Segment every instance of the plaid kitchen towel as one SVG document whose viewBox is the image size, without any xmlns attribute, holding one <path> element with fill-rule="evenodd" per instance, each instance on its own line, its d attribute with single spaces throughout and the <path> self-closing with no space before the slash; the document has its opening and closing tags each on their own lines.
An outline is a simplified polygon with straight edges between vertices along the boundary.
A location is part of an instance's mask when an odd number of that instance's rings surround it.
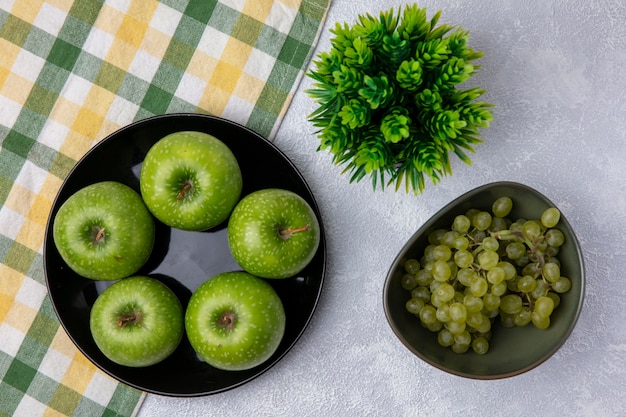
<svg viewBox="0 0 626 417">
<path fill-rule="evenodd" d="M 214 114 L 241 123 L 272 140 L 308 63 L 330 5 L 330 0 L 0 0 L 0 416 L 136 416 L 145 394 L 108 378 L 77 351 L 58 323 L 46 292 L 42 261 L 44 229 L 52 202 L 66 175 L 80 157 L 99 140 L 128 123 L 154 115 L 177 112 L 198 112 Z"/>
</svg>

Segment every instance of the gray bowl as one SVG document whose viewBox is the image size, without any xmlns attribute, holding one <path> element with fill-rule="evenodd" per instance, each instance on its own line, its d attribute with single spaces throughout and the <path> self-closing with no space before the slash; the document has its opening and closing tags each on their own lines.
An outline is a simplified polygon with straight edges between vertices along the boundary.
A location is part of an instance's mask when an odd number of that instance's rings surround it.
<svg viewBox="0 0 626 417">
<path fill-rule="evenodd" d="M 439 345 L 436 334 L 421 326 L 417 317 L 405 310 L 405 303 L 410 297 L 410 292 L 402 288 L 400 281 L 404 273 L 403 264 L 407 258 L 419 258 L 428 244 L 428 234 L 434 229 L 450 226 L 455 216 L 463 213 L 470 208 L 489 210 L 494 200 L 502 196 L 508 196 L 513 200 L 514 208 L 508 217 L 513 218 L 539 219 L 544 209 L 555 206 L 549 199 L 530 187 L 512 182 L 497 182 L 476 188 L 451 202 L 430 219 L 409 239 L 395 259 L 388 273 L 384 288 L 383 300 L 386 317 L 392 329 L 401 342 L 418 357 L 440 370 L 463 377 L 487 380 L 514 376 L 535 368 L 553 355 L 564 343 L 573 330 L 581 310 L 585 286 L 583 258 L 578 241 L 570 224 L 562 213 L 558 227 L 564 234 L 566 240 L 559 253 L 562 275 L 571 278 L 572 288 L 566 293 L 561 295 L 561 303 L 552 314 L 550 327 L 545 330 L 536 329 L 532 324 L 517 328 L 502 328 L 497 318 L 492 328 L 493 335 L 488 352 L 482 356 L 470 351 L 459 354 Z"/>
</svg>

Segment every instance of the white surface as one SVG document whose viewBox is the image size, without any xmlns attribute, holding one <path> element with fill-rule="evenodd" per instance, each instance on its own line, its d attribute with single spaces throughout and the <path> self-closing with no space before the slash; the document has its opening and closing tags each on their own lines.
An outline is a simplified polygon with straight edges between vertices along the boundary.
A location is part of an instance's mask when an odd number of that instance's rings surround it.
<svg viewBox="0 0 626 417">
<path fill-rule="evenodd" d="M 470 30 L 470 46 L 485 52 L 480 73 L 471 82 L 489 89 L 483 100 L 496 104 L 492 127 L 483 131 L 484 144 L 478 147 L 471 168 L 456 160 L 451 177 L 417 197 L 390 190 L 373 192 L 368 181 L 351 185 L 339 167 L 332 166 L 329 154 L 315 152 L 318 142 L 305 117 L 316 107 L 302 91 L 311 85 L 305 78 L 275 141 L 297 165 L 309 183 L 322 210 L 328 245 L 328 273 L 317 312 L 301 340 L 281 362 L 257 379 L 237 389 L 209 397 L 178 399 L 149 395 L 138 416 L 448 416 L 463 412 L 466 416 L 626 416 L 626 374 L 626 158 L 626 102 L 623 97 L 626 90 L 626 4 L 622 0 L 498 1 L 441 0 L 420 2 L 432 14 L 442 9 L 441 22 L 459 25 Z M 586 301 L 576 328 L 559 352 L 539 367 L 520 376 L 496 381 L 474 381 L 446 374 L 417 359 L 399 343 L 388 326 L 382 308 L 382 287 L 387 270 L 402 245 L 421 224 L 452 199 L 484 183 L 507 180 L 525 183 L 551 198 L 574 226 L 584 251 L 587 277 Z M 334 0 L 317 52 L 329 49 L 330 28 L 337 21 L 353 22 L 360 13 L 378 14 L 380 9 L 405 4 L 400 1 Z"/>
</svg>

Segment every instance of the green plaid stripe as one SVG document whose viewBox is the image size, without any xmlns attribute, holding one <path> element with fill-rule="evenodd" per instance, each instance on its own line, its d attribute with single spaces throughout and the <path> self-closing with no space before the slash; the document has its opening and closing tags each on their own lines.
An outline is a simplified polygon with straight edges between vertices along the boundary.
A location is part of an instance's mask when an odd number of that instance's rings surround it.
<svg viewBox="0 0 626 417">
<path fill-rule="evenodd" d="M 135 416 L 145 394 L 115 381 L 98 370 L 80 354 L 60 327 L 45 288 L 42 246 L 47 215 L 62 181 L 81 156 L 100 139 L 127 123 L 154 115 L 175 112 L 195 112 L 210 113 L 233 119 L 272 140 L 311 55 L 331 0 L 296 0 L 280 3 L 269 0 L 230 1 L 226 0 L 131 0 L 127 2 L 87 0 L 68 2 L 18 1 L 0 4 L 0 417 L 18 415 Z"/>
</svg>

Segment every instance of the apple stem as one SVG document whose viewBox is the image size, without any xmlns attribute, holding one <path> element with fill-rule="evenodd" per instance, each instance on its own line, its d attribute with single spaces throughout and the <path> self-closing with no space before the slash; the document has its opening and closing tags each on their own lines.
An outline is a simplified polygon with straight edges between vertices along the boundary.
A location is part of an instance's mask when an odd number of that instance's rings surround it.
<svg viewBox="0 0 626 417">
<path fill-rule="evenodd" d="M 302 227 L 292 228 L 283 229 L 282 227 L 279 231 L 279 233 L 280 237 L 285 240 L 289 239 L 293 234 L 301 232 L 304 232 L 310 229 L 310 224 L 306 224 L 306 225 Z"/>
<path fill-rule="evenodd" d="M 235 313 L 229 310 L 221 314 L 217 322 L 218 326 L 227 330 L 230 331 L 234 328 L 236 321 L 237 317 Z"/>
<path fill-rule="evenodd" d="M 180 203 L 184 198 L 188 191 L 192 188 L 192 184 L 190 181 L 186 181 L 184 184 L 184 185 L 180 192 L 179 191 L 177 202 Z"/>
<path fill-rule="evenodd" d="M 117 325 L 120 327 L 124 327 L 130 324 L 135 324 L 141 322 L 141 320 L 142 316 L 140 312 L 136 311 L 135 311 L 131 313 L 127 313 L 118 318 Z"/>
<path fill-rule="evenodd" d="M 98 228 L 97 235 L 96 233 L 95 240 L 96 242 L 100 242 L 104 239 L 105 233 L 105 228 Z"/>
</svg>

